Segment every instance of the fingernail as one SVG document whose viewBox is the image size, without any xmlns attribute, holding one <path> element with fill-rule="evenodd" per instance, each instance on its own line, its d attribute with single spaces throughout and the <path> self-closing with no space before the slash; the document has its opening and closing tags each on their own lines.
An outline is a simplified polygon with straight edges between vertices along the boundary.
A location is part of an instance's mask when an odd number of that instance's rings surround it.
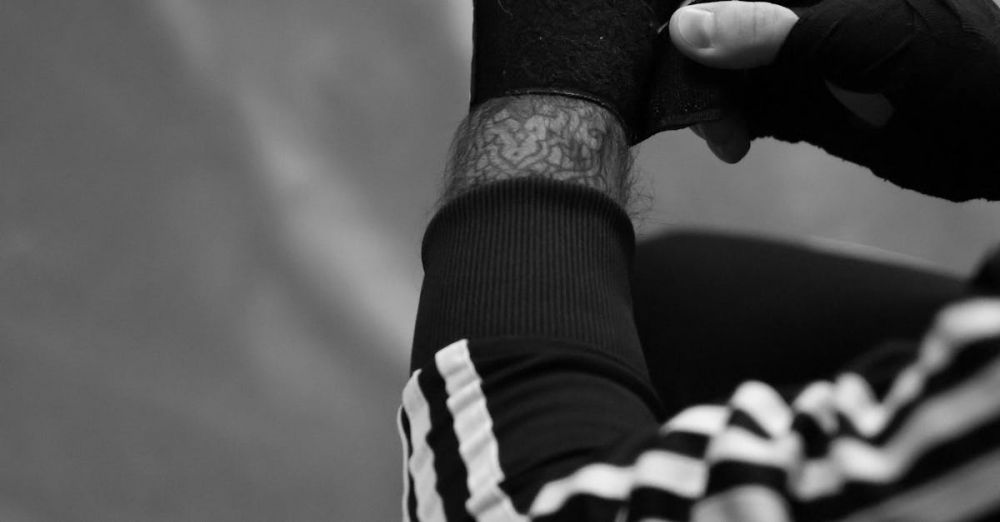
<svg viewBox="0 0 1000 522">
<path fill-rule="evenodd" d="M 711 47 L 711 31 L 714 24 L 713 20 L 714 16 L 713 13 L 693 7 L 680 9 L 675 16 L 678 16 L 677 27 L 681 38 L 691 46 L 696 49 L 706 49 Z"/>
</svg>

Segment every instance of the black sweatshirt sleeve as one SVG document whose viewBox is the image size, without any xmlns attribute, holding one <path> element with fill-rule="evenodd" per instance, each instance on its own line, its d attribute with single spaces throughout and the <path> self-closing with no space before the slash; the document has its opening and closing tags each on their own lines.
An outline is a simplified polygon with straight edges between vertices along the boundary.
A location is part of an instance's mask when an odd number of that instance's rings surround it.
<svg viewBox="0 0 1000 522">
<path fill-rule="evenodd" d="M 411 364 L 412 371 L 424 365 L 437 350 L 459 339 L 516 336 L 541 337 L 588 345 L 644 376 L 646 371 L 633 318 L 629 274 L 634 248 L 634 233 L 629 218 L 616 203 L 593 189 L 562 182 L 538 179 L 521 179 L 491 184 L 448 203 L 432 220 L 425 235 L 422 254 L 425 273 L 417 320 Z"/>
</svg>

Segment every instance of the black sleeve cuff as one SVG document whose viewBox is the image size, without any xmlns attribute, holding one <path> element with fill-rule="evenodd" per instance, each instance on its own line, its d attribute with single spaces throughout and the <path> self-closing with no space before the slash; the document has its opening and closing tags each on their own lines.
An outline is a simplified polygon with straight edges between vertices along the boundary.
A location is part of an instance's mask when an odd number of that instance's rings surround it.
<svg viewBox="0 0 1000 522">
<path fill-rule="evenodd" d="M 550 338 L 590 345 L 647 376 L 632 313 L 632 300 L 629 279 L 635 238 L 629 218 L 614 201 L 593 189 L 564 182 L 536 179 L 517 179 L 484 186 L 451 201 L 436 214 L 425 233 L 422 250 L 425 274 L 420 299 L 410 368 L 419 368 L 428 362 L 436 351 L 459 339 L 523 336 Z"/>
</svg>

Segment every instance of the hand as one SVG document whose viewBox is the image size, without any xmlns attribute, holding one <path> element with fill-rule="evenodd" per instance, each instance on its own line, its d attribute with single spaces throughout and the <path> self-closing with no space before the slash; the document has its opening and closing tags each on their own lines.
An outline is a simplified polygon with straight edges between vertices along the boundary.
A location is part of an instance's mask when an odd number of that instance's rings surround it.
<svg viewBox="0 0 1000 522">
<path fill-rule="evenodd" d="M 799 21 L 799 16 L 789 8 L 776 4 L 761 2 L 724 1 L 683 7 L 674 13 L 668 25 L 672 42 L 681 52 L 693 60 L 707 66 L 723 69 L 747 69 L 768 65 L 774 61 L 792 28 Z M 728 163 L 737 163 L 748 153 L 751 139 L 744 116 L 738 112 L 731 112 L 719 120 L 692 125 L 692 131 L 706 141 L 711 151 L 720 159 Z M 827 87 L 842 104 L 863 120 L 876 127 L 884 126 L 894 110 L 884 95 L 860 93 L 841 88 L 827 82 Z"/>
<path fill-rule="evenodd" d="M 670 37 L 680 51 L 707 66 L 746 69 L 735 77 L 737 104 L 740 110 L 696 129 L 723 160 L 735 162 L 745 155 L 751 139 L 769 136 L 787 142 L 807 141 L 836 156 L 870 169 L 875 175 L 902 187 L 954 201 L 982 198 L 1000 201 L 1000 135 L 993 131 L 1000 116 L 1000 9 L 995 0 L 776 0 L 796 4 L 794 10 L 771 3 L 723 2 L 686 6 L 675 13 L 669 24 Z"/>
</svg>

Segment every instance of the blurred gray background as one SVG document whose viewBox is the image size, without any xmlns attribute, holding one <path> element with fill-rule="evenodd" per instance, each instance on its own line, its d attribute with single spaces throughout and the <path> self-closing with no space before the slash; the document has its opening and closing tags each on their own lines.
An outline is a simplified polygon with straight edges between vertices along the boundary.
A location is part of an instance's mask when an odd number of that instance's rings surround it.
<svg viewBox="0 0 1000 522">
<path fill-rule="evenodd" d="M 419 240 L 432 209 L 451 132 L 466 110 L 470 37 L 468 0 L 90 0 L 7 0 L 0 3 L 0 521 L 378 521 L 399 519 L 400 459 L 394 413 L 402 385 L 420 280 Z M 959 274 L 967 273 L 989 244 L 999 240 L 1000 206 L 983 204 L 954 205 L 903 191 L 809 147 L 757 142 L 748 159 L 735 168 L 716 161 L 698 139 L 686 131 L 657 137 L 642 146 L 639 164 L 643 188 L 653 197 L 641 226 L 644 234 L 680 227 L 710 227 L 797 238 L 823 238 L 886 249 Z"/>
</svg>

